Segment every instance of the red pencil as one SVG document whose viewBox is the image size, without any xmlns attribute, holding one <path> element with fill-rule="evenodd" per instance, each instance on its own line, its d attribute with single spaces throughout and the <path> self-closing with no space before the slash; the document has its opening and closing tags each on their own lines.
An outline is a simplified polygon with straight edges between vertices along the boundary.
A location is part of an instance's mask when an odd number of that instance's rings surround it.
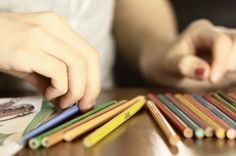
<svg viewBox="0 0 236 156">
<path fill-rule="evenodd" d="M 222 104 L 218 101 L 207 94 L 205 94 L 207 93 L 203 94 L 203 97 L 213 105 L 219 109 L 231 118 L 236 121 L 236 114 L 226 107 L 226 106 Z"/>
</svg>

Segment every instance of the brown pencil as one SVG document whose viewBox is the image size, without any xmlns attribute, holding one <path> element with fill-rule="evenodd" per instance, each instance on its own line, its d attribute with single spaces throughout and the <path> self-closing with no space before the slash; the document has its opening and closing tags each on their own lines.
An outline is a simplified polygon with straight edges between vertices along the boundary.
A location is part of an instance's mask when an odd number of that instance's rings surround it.
<svg viewBox="0 0 236 156">
<path fill-rule="evenodd" d="M 179 136 L 177 135 L 171 126 L 162 114 L 155 104 L 151 101 L 147 101 L 146 105 L 150 112 L 153 117 L 159 126 L 162 130 L 162 131 L 165 135 L 167 139 L 169 144 L 173 146 L 176 146 L 177 144 L 180 140 Z"/>
<path fill-rule="evenodd" d="M 226 106 L 222 104 L 218 101 L 209 95 L 205 93 L 204 95 L 203 93 L 203 97 L 207 100 L 213 105 L 219 109 L 227 115 L 232 119 L 236 121 L 236 114 L 227 107 Z"/>
<path fill-rule="evenodd" d="M 200 104 L 199 102 L 190 95 L 189 94 L 185 94 L 184 97 L 200 110 L 205 114 L 213 121 L 225 130 L 226 134 L 226 136 L 230 139 L 234 139 L 236 136 L 235 130 L 232 128 L 227 124 L 223 121 L 217 116 L 208 109 Z M 217 129 L 214 130 L 216 130 L 216 134 L 217 133 Z M 217 136 L 217 134 L 215 135 Z"/>
<path fill-rule="evenodd" d="M 189 109 L 186 107 L 178 100 L 171 94 L 168 93 L 164 95 L 171 100 L 175 105 L 187 115 L 197 124 L 204 130 L 205 136 L 210 137 L 212 137 L 214 133 L 213 132 L 213 128 L 208 125 L 202 118 L 200 118 Z"/>
<path fill-rule="evenodd" d="M 175 128 L 177 128 L 179 132 L 181 132 L 184 137 L 187 138 L 192 138 L 193 136 L 193 130 L 190 128 L 180 119 L 171 111 L 166 106 L 161 103 L 162 102 L 158 100 L 154 94 L 148 94 L 148 98 L 157 106 L 168 120 L 173 124 Z"/>
</svg>

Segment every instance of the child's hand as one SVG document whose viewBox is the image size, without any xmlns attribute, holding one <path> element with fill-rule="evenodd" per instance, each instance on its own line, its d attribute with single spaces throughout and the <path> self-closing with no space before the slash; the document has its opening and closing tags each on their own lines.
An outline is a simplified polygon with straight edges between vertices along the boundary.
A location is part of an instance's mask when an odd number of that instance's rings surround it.
<svg viewBox="0 0 236 156">
<path fill-rule="evenodd" d="M 176 86 L 180 88 L 189 89 L 206 89 L 218 87 L 225 87 L 230 85 L 236 82 L 236 30 L 230 30 L 225 28 L 219 27 L 213 25 L 209 22 L 205 20 L 199 20 L 192 23 L 179 37 L 176 42 L 169 45 L 162 49 L 163 53 L 160 55 L 155 54 L 154 47 L 144 49 L 146 50 L 142 53 L 141 62 L 141 66 L 143 74 L 150 80 L 156 83 L 160 83 L 172 86 Z"/>
<path fill-rule="evenodd" d="M 79 100 L 81 110 L 87 110 L 93 105 L 100 91 L 99 58 L 97 51 L 86 43 L 70 26 L 65 19 L 53 13 L 47 12 L 40 13 L 0 13 L 0 71 L 28 80 L 38 88 L 48 100 L 55 100 L 62 109 L 70 106 L 70 105 Z"/>
</svg>

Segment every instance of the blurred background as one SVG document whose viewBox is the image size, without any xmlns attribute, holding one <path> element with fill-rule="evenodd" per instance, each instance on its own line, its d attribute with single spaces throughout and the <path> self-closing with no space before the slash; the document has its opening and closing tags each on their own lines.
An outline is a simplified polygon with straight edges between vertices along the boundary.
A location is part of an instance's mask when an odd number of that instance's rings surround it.
<svg viewBox="0 0 236 156">
<path fill-rule="evenodd" d="M 197 19 L 204 18 L 209 20 L 214 24 L 232 28 L 236 28 L 236 0 L 170 0 L 176 16 L 178 28 L 179 32 L 183 31 L 190 23 Z M 116 86 L 123 87 L 127 87 L 131 86 L 133 87 L 148 86 L 152 85 L 144 81 L 142 77 L 138 74 L 134 72 L 131 68 L 130 69 L 118 54 L 116 57 L 116 62 L 114 66 L 114 78 Z"/>
</svg>

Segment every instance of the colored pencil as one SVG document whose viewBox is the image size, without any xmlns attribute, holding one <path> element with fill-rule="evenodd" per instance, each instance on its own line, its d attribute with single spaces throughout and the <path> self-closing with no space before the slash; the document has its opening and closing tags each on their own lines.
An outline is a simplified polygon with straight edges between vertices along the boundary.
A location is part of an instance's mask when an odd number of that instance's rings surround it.
<svg viewBox="0 0 236 156">
<path fill-rule="evenodd" d="M 50 147 L 62 141 L 63 141 L 63 137 L 65 132 L 76 126 L 80 125 L 87 122 L 88 121 L 97 117 L 100 115 L 104 114 L 104 113 L 109 111 L 117 107 L 118 107 L 126 102 L 126 100 L 121 100 L 123 101 L 120 101 L 110 106 L 103 109 L 102 110 L 95 113 L 75 123 L 63 128 L 56 132 L 44 137 L 42 140 L 42 145 L 45 147 Z"/>
<path fill-rule="evenodd" d="M 230 103 L 225 100 L 220 96 L 216 93 L 211 93 L 210 95 L 221 103 L 227 107 L 232 111 L 235 113 L 236 113 L 236 108 L 231 105 Z"/>
<path fill-rule="evenodd" d="M 96 118 L 92 119 L 85 123 L 81 125 L 77 126 L 66 132 L 65 132 L 64 136 L 64 140 L 67 141 L 71 141 L 81 135 L 90 130 L 95 128 L 109 120 L 121 112 L 125 109 L 134 104 L 138 103 L 142 103 L 146 100 L 145 99 L 143 96 L 139 96 L 135 98 L 120 106 L 112 110 L 101 115 Z"/>
<path fill-rule="evenodd" d="M 35 129 L 34 129 L 28 133 L 24 136 L 23 137 L 21 141 L 21 144 L 26 144 L 28 140 L 29 140 L 34 137 L 44 132 L 49 129 L 54 127 L 63 122 L 67 119 L 71 117 L 79 112 L 79 108 L 77 104 L 74 105 L 61 113 L 45 123 L 39 126 Z"/>
<path fill-rule="evenodd" d="M 126 121 L 139 111 L 144 105 L 145 104 L 145 100 L 141 100 L 143 101 L 141 102 L 136 103 L 125 110 L 119 114 L 114 118 L 112 119 L 108 122 L 97 129 L 86 137 L 84 138 L 83 143 L 86 147 L 90 147 L 94 145 L 101 140 L 110 133 Z"/>
<path fill-rule="evenodd" d="M 108 108 L 113 106 L 114 104 L 115 106 L 116 101 L 112 100 L 114 101 L 110 101 L 106 103 L 96 107 L 92 110 L 84 114 L 64 123 L 63 124 L 56 127 L 50 130 L 43 133 L 35 138 L 30 139 L 28 143 L 30 148 L 35 149 L 39 148 L 41 146 L 43 138 L 44 138 L 50 135 L 54 134 L 59 131 L 67 127 L 69 127 L 69 126 L 82 120 L 89 116 L 93 116 L 91 115 L 98 112 L 102 112 L 100 111 L 103 110 L 108 107 Z M 62 138 L 63 140 L 63 137 Z"/>
<path fill-rule="evenodd" d="M 164 96 L 160 94 L 157 96 L 161 102 L 162 101 L 163 105 L 164 104 L 170 109 L 181 119 L 192 129 L 194 130 L 194 135 L 198 138 L 202 138 L 204 137 L 204 133 L 203 129 L 199 127 L 196 123 L 180 110 L 168 99 Z"/>
<path fill-rule="evenodd" d="M 195 99 L 199 101 L 199 103 L 206 107 L 207 108 L 211 111 L 221 120 L 226 123 L 227 127 L 226 125 L 227 132 L 229 130 L 233 131 L 228 135 L 226 136 L 230 139 L 234 139 L 236 137 L 236 133 L 234 129 L 236 128 L 236 123 L 230 118 L 222 112 L 217 108 L 210 103 L 198 94 L 194 93 L 195 94 L 192 94 Z"/>
<path fill-rule="evenodd" d="M 220 139 L 223 139 L 225 136 L 225 129 L 221 127 L 217 121 L 218 121 L 218 117 L 217 117 L 209 110 L 203 106 L 196 100 L 190 95 L 185 94 L 184 96 L 183 96 L 179 94 L 175 94 L 176 98 L 179 99 L 183 103 L 197 115 L 204 120 L 214 129 L 216 137 Z"/>
<path fill-rule="evenodd" d="M 155 104 L 151 101 L 147 101 L 146 105 L 152 116 L 155 120 L 158 125 L 161 129 L 162 131 L 165 135 L 169 144 L 173 146 L 176 146 L 177 144 L 180 140 L 179 136 L 176 133 L 166 119 Z"/>
<path fill-rule="evenodd" d="M 231 92 L 227 93 L 227 95 L 236 101 L 236 94 L 234 92 Z"/>
<path fill-rule="evenodd" d="M 203 97 L 213 105 L 219 109 L 227 115 L 232 119 L 235 121 L 236 121 L 236 114 L 233 112 L 228 108 L 224 105 L 222 104 L 214 98 L 209 95 L 205 93 L 205 94 L 202 95 Z"/>
<path fill-rule="evenodd" d="M 222 98 L 228 102 L 234 107 L 236 108 L 236 103 L 234 99 L 224 93 L 220 91 L 218 91 L 217 94 L 222 97 Z"/>
<path fill-rule="evenodd" d="M 203 119 L 198 117 L 196 114 L 186 107 L 178 100 L 171 94 L 165 94 L 166 97 L 170 100 L 183 112 L 188 116 L 198 125 L 203 129 L 204 129 L 204 133 L 206 137 L 212 137 L 214 133 L 213 132 L 213 128 L 208 125 Z"/>
<path fill-rule="evenodd" d="M 193 134 L 193 130 L 187 125 L 177 116 L 167 107 L 158 99 L 156 97 L 154 94 L 148 94 L 148 98 L 157 106 L 164 115 L 173 125 L 177 130 L 178 128 L 178 131 L 182 133 L 182 135 L 186 138 L 192 138 Z"/>
</svg>

